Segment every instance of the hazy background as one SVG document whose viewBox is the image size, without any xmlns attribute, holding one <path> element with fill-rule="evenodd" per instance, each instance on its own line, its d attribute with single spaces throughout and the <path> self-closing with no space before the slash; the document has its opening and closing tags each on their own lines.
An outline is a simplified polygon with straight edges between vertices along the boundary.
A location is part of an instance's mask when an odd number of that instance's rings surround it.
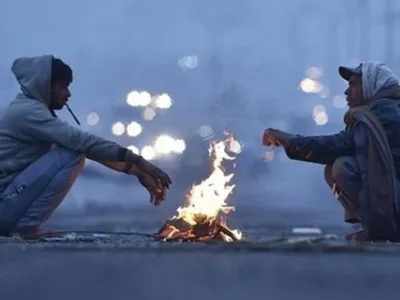
<svg viewBox="0 0 400 300">
<path fill-rule="evenodd" d="M 386 62 L 399 74 L 399 38 L 394 34 L 399 27 L 400 5 L 397 1 L 368 0 L 347 0 L 325 1 L 310 0 L 274 1 L 251 0 L 155 1 L 151 0 L 133 1 L 34 1 L 2 0 L 0 6 L 0 109 L 4 109 L 19 89 L 9 69 L 16 57 L 53 54 L 72 66 L 74 73 L 71 106 L 82 122 L 82 128 L 127 146 L 132 144 L 141 147 L 153 141 L 158 135 L 167 133 L 185 140 L 187 148 L 183 155 L 171 155 L 154 161 L 172 175 L 174 184 L 165 206 L 156 210 L 163 218 L 172 214 L 191 185 L 206 177 L 208 172 L 207 148 L 209 140 L 222 137 L 224 129 L 233 132 L 243 145 L 243 152 L 238 156 L 235 181 L 238 186 L 231 200 L 239 209 L 250 206 L 260 209 L 260 213 L 278 211 L 309 212 L 316 218 L 304 219 L 304 223 L 317 224 L 323 219 L 339 225 L 342 220 L 341 211 L 323 180 L 322 166 L 289 161 L 281 151 L 275 151 L 273 160 L 265 160 L 266 149 L 260 145 L 263 128 L 276 127 L 300 134 L 313 135 L 334 133 L 343 128 L 342 116 L 346 110 L 340 97 L 346 86 L 337 73 L 337 67 L 344 64 L 354 66 L 363 60 L 377 60 Z M 146 194 L 134 178 L 112 172 L 92 162 L 88 162 L 84 172 L 65 201 L 60 212 L 81 212 L 104 208 L 104 211 L 124 209 L 135 217 L 135 207 L 144 206 L 150 210 Z M 168 93 L 174 101 L 171 109 L 159 112 L 153 121 L 143 121 L 141 114 L 143 109 L 127 106 L 126 97 L 131 90 L 146 90 L 153 94 Z M 142 124 L 145 131 L 138 137 L 114 136 L 110 129 L 115 121 L 129 122 L 134 120 Z M 317 80 L 325 88 L 317 93 L 305 93 L 299 86 L 311 66 L 319 70 Z M 313 110 L 316 105 L 324 105 L 328 122 L 320 127 L 313 118 Z M 100 115 L 100 122 L 94 126 L 89 126 L 86 121 L 87 115 L 93 111 Z M 201 137 L 198 130 L 202 126 L 210 126 L 215 134 Z M 73 122 L 69 114 L 61 113 L 60 117 Z M 184 65 L 188 56 L 192 57 L 192 63 Z"/>
</svg>

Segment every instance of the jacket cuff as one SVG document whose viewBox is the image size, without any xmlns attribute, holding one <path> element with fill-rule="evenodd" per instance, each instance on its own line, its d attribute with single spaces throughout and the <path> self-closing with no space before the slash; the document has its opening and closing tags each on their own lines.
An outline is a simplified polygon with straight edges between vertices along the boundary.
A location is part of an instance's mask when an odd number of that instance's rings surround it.
<svg viewBox="0 0 400 300">
<path fill-rule="evenodd" d="M 125 161 L 125 159 L 127 151 L 129 151 L 129 149 L 121 147 L 118 151 L 117 156 L 117 160 L 120 161 Z"/>
<path fill-rule="evenodd" d="M 134 164 L 138 164 L 143 160 L 142 156 L 134 154 L 133 152 L 126 148 L 124 148 L 125 152 L 124 150 L 122 161 L 125 161 Z"/>
</svg>

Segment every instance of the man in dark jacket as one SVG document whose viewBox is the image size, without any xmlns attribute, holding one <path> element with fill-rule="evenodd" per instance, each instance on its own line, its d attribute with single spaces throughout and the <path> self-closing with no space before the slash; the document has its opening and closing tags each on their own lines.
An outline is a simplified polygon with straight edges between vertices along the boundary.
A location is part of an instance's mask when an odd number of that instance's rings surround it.
<svg viewBox="0 0 400 300">
<path fill-rule="evenodd" d="M 325 170 L 325 177 L 327 182 L 337 196 L 345 211 L 345 221 L 351 223 L 361 223 L 363 230 L 346 236 L 351 240 L 390 240 L 395 241 L 399 240 L 398 220 L 400 204 L 399 190 L 400 150 L 400 91 L 399 80 L 388 67 L 382 64 L 367 62 L 355 68 L 339 67 L 339 73 L 349 84 L 346 93 L 349 110 L 345 116 L 346 128 L 338 134 L 323 136 L 313 136 L 307 137 L 291 134 L 275 129 L 268 129 L 264 131 L 263 140 L 264 145 L 278 145 L 283 146 L 288 156 L 293 159 L 322 164 L 326 165 Z"/>
<path fill-rule="evenodd" d="M 66 195 L 82 169 L 85 157 L 94 160 L 114 170 L 137 176 L 141 184 L 149 191 L 151 202 L 156 205 L 163 200 L 171 181 L 167 174 L 141 157 L 116 143 L 83 131 L 57 118 L 55 111 L 66 107 L 70 96 L 69 85 L 72 81 L 72 70 L 68 65 L 50 55 L 36 57 L 20 58 L 13 63 L 12 70 L 21 87 L 21 91 L 11 103 L 0 120 L 0 235 L 19 234 L 26 237 L 33 237 L 38 234 L 40 225 L 47 220 Z"/>
</svg>

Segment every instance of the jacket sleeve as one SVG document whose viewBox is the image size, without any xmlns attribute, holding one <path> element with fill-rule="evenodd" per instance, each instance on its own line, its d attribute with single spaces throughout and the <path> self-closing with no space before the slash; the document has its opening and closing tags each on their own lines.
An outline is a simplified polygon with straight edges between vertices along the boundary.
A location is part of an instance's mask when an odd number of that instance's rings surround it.
<svg viewBox="0 0 400 300">
<path fill-rule="evenodd" d="M 29 113 L 19 116 L 19 120 L 14 124 L 18 129 L 18 131 L 24 135 L 32 137 L 37 140 L 46 143 L 54 143 L 66 148 L 83 154 L 90 159 L 101 161 L 107 160 L 112 161 L 120 161 L 124 160 L 127 149 L 114 142 L 101 138 L 97 136 L 81 130 L 63 121 L 52 115 L 46 107 L 38 103 L 30 107 Z"/>
<path fill-rule="evenodd" d="M 296 136 L 289 141 L 289 145 L 285 149 L 286 153 L 290 159 L 311 162 L 322 164 L 331 164 L 337 158 L 341 156 L 353 155 L 354 151 L 352 132 L 347 129 L 338 133 L 338 134 L 322 136 L 308 136 L 310 137 Z"/>
</svg>

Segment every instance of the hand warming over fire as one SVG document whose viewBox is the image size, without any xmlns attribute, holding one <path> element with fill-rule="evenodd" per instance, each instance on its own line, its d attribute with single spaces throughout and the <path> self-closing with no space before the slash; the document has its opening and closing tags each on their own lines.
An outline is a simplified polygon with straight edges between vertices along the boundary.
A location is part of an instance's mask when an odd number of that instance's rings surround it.
<svg viewBox="0 0 400 300">
<path fill-rule="evenodd" d="M 169 176 L 163 171 L 157 167 L 146 160 L 142 159 L 137 166 L 139 170 L 137 176 L 141 184 L 149 191 L 150 195 L 150 202 L 155 205 L 159 205 L 165 198 L 166 192 L 172 182 Z"/>
<path fill-rule="evenodd" d="M 125 162 L 124 172 L 128 174 L 137 176 L 140 182 L 148 191 L 150 195 L 150 202 L 155 205 L 159 205 L 165 198 L 167 190 L 172 182 L 169 176 L 163 171 L 142 157 L 135 154 L 130 151 L 127 151 L 125 157 Z"/>
<path fill-rule="evenodd" d="M 294 137 L 294 135 L 287 133 L 283 131 L 271 128 L 269 128 L 264 131 L 262 141 L 263 145 L 268 146 L 282 146 L 286 148 L 289 144 L 290 139 Z"/>
<path fill-rule="evenodd" d="M 166 190 L 167 188 L 162 186 L 150 175 L 146 173 L 145 173 L 138 175 L 139 182 L 146 188 L 150 195 L 150 201 L 153 205 L 158 206 L 165 198 L 166 194 Z"/>
<path fill-rule="evenodd" d="M 134 163 L 130 161 L 98 161 L 108 167 L 119 172 L 123 172 L 127 174 L 136 176 L 141 184 L 147 189 L 150 195 L 150 202 L 155 205 L 159 205 L 165 198 L 167 189 L 168 189 L 170 184 L 172 183 L 170 177 L 164 172 L 149 162 L 140 157 L 138 158 L 135 154 L 134 158 L 136 162 Z"/>
</svg>

